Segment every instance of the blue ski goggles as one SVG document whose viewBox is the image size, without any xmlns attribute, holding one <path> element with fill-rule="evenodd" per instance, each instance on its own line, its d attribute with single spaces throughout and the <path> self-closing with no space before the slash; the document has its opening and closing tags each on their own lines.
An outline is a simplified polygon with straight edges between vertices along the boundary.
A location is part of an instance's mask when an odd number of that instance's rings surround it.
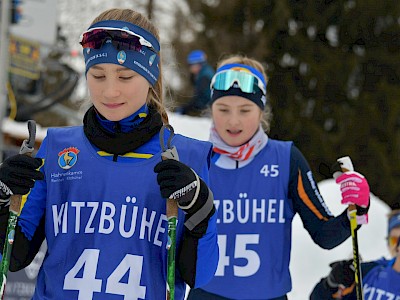
<svg viewBox="0 0 400 300">
<path fill-rule="evenodd" d="M 83 48 L 99 49 L 103 46 L 106 41 L 111 41 L 112 45 L 118 50 L 126 50 L 141 51 L 143 46 L 147 47 L 154 52 L 157 52 L 153 46 L 150 42 L 140 35 L 133 32 L 128 29 L 121 28 L 105 27 L 95 27 L 89 29 L 81 35 L 79 43 L 81 44 Z"/>
<path fill-rule="evenodd" d="M 216 73 L 213 78 L 210 85 L 211 89 L 226 91 L 228 90 L 236 83 L 242 92 L 247 93 L 257 93 L 257 88 L 262 91 L 265 96 L 266 94 L 266 87 L 263 82 L 259 77 L 252 73 L 244 71 L 237 71 L 230 69 L 224 70 Z"/>
</svg>

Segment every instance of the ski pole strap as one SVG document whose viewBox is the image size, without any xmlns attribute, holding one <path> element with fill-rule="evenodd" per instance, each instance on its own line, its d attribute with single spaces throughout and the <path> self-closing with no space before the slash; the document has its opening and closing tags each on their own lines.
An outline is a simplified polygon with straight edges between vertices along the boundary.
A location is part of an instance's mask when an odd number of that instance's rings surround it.
<svg viewBox="0 0 400 300">
<path fill-rule="evenodd" d="M 205 219 L 212 210 L 213 208 L 213 195 L 212 191 L 208 188 L 208 197 L 205 204 L 195 213 L 187 220 L 186 220 L 184 224 L 190 231 L 194 229 L 199 223 Z"/>
<path fill-rule="evenodd" d="M 19 154 L 30 154 L 34 151 L 34 147 L 36 135 L 36 122 L 33 120 L 28 120 L 28 125 L 27 123 L 29 136 L 27 140 L 24 140 L 22 144 L 20 149 Z"/>
<path fill-rule="evenodd" d="M 162 151 L 162 155 L 161 153 L 163 159 L 171 159 L 179 161 L 179 156 L 175 146 L 171 146 L 171 142 L 174 135 L 174 130 L 172 126 L 168 124 L 165 125 L 164 124 L 160 131 L 160 143 Z M 165 148 L 164 138 L 165 134 L 164 135 L 165 129 L 167 129 L 171 132 L 169 138 L 168 136 L 167 145 Z"/>
</svg>

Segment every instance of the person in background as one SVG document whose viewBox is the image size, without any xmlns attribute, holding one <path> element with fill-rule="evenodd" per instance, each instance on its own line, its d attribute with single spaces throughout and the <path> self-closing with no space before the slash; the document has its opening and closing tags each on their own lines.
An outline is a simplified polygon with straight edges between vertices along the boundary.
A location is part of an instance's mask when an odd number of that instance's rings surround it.
<svg viewBox="0 0 400 300">
<path fill-rule="evenodd" d="M 192 84 L 194 88 L 194 93 L 192 97 L 189 102 L 180 107 L 174 111 L 181 114 L 199 115 L 209 106 L 210 100 L 210 85 L 211 79 L 214 74 L 214 70 L 208 63 L 206 54 L 201 50 L 194 50 L 188 54 L 187 58 L 187 62 L 189 66 L 190 75 L 190 79 Z"/>
<path fill-rule="evenodd" d="M 390 254 L 394 257 L 395 257 L 397 253 L 396 242 L 399 239 L 400 235 L 400 209 L 397 209 L 392 211 L 389 215 L 388 220 L 388 235 L 387 240 Z"/>
<path fill-rule="evenodd" d="M 394 210 L 389 214 L 388 223 L 388 247 L 391 254 L 392 258 L 388 260 L 384 258 L 374 261 L 361 263 L 361 269 L 364 298 L 370 300 L 385 300 L 389 299 L 396 300 L 400 300 L 400 210 Z M 355 275 L 352 259 L 334 262 L 330 264 L 331 270 L 328 276 L 322 279 L 314 288 L 311 294 L 310 300 L 332 299 L 357 300 L 355 285 Z"/>
<path fill-rule="evenodd" d="M 97 16 L 80 37 L 86 68 L 86 75 L 91 104 L 84 117 L 82 126 L 50 128 L 34 159 L 20 154 L 7 159 L 0 167 L 0 182 L 2 203 L 0 211 L 0 248 L 5 244 L 9 195 L 29 193 L 18 220 L 10 267 L 11 271 L 17 271 L 30 264 L 45 238 L 47 243 L 47 252 L 40 270 L 33 299 L 82 299 L 166 299 L 167 283 L 168 222 L 166 214 L 166 197 L 177 201 L 179 221 L 176 228 L 176 258 L 175 299 L 184 299 L 186 284 L 192 287 L 201 287 L 211 279 L 217 266 L 218 252 L 215 209 L 212 194 L 208 187 L 211 143 L 188 138 L 164 129 L 169 120 L 163 102 L 160 41 L 157 28 L 141 14 L 129 9 L 110 9 Z M 161 159 L 162 150 L 169 140 L 177 150 L 180 160 Z"/>
<path fill-rule="evenodd" d="M 337 218 L 332 215 L 322 197 L 306 159 L 298 148 L 290 141 L 281 141 L 270 138 L 266 132 L 269 128 L 271 117 L 271 109 L 267 99 L 267 77 L 261 63 L 245 56 L 232 56 L 221 61 L 211 82 L 211 110 L 213 123 L 210 134 L 210 140 L 213 144 L 213 154 L 210 172 L 210 187 L 214 194 L 218 215 L 217 225 L 219 249 L 219 264 L 214 277 L 210 283 L 198 289 L 190 289 L 189 300 L 246 299 L 287 299 L 286 294 L 291 291 L 292 285 L 289 267 L 291 247 L 292 222 L 295 215 L 299 214 L 304 226 L 315 243 L 325 249 L 332 249 L 346 240 L 350 235 L 350 223 L 347 208 Z M 369 204 L 369 186 L 365 177 L 356 172 L 346 172 L 336 180 L 340 184 L 343 198 L 342 203 L 346 205 L 352 203 L 358 205 L 358 214 L 366 223 Z M 353 190 L 347 190 L 346 185 L 353 185 Z"/>
</svg>

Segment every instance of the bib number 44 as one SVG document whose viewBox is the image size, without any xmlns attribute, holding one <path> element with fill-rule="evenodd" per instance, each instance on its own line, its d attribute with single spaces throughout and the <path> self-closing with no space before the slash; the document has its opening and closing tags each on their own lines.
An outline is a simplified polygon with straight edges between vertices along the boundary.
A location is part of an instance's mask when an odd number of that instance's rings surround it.
<svg viewBox="0 0 400 300">
<path fill-rule="evenodd" d="M 143 257 L 141 256 L 126 254 L 119 264 L 106 280 L 105 292 L 110 294 L 123 295 L 125 300 L 134 300 L 145 299 L 146 293 L 146 287 L 140 285 L 140 281 L 142 273 L 143 261 Z M 96 275 L 100 251 L 99 249 L 85 249 L 71 270 L 66 275 L 64 279 L 64 290 L 74 290 L 78 291 L 78 300 L 92 299 L 95 292 L 101 292 L 103 283 L 101 279 L 97 279 Z M 128 273 L 128 282 L 121 282 L 122 278 Z M 78 277 L 78 272 L 82 275 Z"/>
</svg>

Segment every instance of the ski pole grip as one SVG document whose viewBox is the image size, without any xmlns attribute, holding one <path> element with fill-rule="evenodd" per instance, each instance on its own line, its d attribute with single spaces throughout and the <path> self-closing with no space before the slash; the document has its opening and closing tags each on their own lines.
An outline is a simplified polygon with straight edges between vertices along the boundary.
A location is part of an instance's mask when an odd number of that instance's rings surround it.
<svg viewBox="0 0 400 300">
<path fill-rule="evenodd" d="M 178 215 L 178 207 L 176 201 L 176 200 L 170 198 L 168 199 L 167 200 L 167 217 L 177 217 Z M 164 150 L 161 155 L 163 161 L 164 160 L 171 159 L 180 161 L 179 160 L 179 158 L 176 147 L 174 145 L 174 147 Z"/>
<path fill-rule="evenodd" d="M 179 161 L 179 156 L 176 147 L 171 145 L 173 136 L 174 136 L 174 130 L 172 126 L 168 124 L 165 124 L 160 131 L 160 143 L 162 151 L 161 156 L 162 160 L 172 159 L 175 160 Z M 166 207 L 167 218 L 176 217 L 177 219 L 178 213 L 178 207 L 176 201 L 173 199 L 169 198 L 168 200 L 167 198 L 167 209 Z M 167 146 L 165 146 L 164 141 L 164 133 L 165 129 L 169 130 L 171 134 L 170 135 L 167 141 Z"/>
<path fill-rule="evenodd" d="M 354 171 L 354 167 L 352 163 L 351 159 L 349 156 L 345 156 L 345 157 L 338 158 L 336 163 L 333 167 L 333 171 L 334 171 L 333 175 L 334 179 L 335 179 L 345 172 Z M 356 210 L 356 206 L 354 204 L 350 204 L 349 207 L 349 211 L 351 211 Z"/>
<path fill-rule="evenodd" d="M 34 120 L 29 120 L 28 123 L 28 129 L 29 135 L 28 139 L 24 140 L 22 144 L 20 149 L 19 154 L 23 154 L 28 156 L 32 156 L 32 153 L 34 149 L 35 140 L 36 136 L 36 124 Z M 20 195 L 12 195 L 10 199 L 10 206 L 9 210 L 19 215 L 22 200 L 22 196 Z"/>
<path fill-rule="evenodd" d="M 336 162 L 333 166 L 332 168 L 333 170 L 333 178 L 335 179 L 341 175 L 342 173 L 350 171 L 354 171 L 354 168 L 350 157 L 349 156 L 345 156 L 345 157 L 338 158 Z"/>
</svg>

